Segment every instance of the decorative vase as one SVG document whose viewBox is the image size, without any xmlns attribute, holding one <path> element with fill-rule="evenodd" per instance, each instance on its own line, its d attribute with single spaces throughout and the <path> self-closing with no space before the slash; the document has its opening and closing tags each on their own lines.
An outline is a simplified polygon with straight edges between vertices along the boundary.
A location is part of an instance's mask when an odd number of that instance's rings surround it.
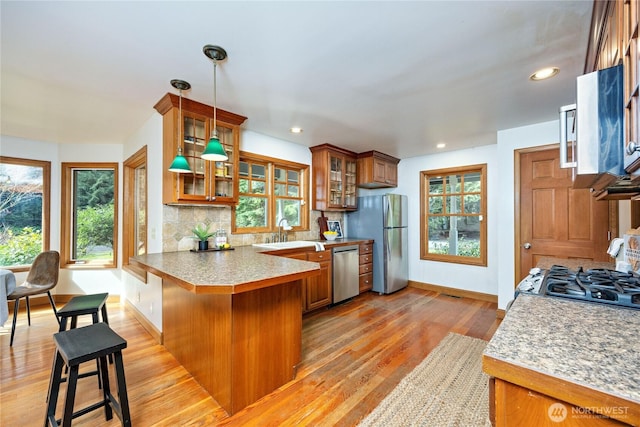
<svg viewBox="0 0 640 427">
<path fill-rule="evenodd" d="M 205 241 L 199 241 L 198 244 L 198 250 L 202 251 L 204 250 L 208 250 L 208 240 L 203 240 Z"/>
</svg>

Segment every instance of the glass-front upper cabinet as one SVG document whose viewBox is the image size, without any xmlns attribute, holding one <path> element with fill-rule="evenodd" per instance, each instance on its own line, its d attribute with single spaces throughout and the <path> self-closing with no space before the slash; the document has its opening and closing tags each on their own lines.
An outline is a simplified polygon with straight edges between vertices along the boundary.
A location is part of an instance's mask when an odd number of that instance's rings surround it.
<svg viewBox="0 0 640 427">
<path fill-rule="evenodd" d="M 312 172 L 315 189 L 313 193 L 313 210 L 346 211 L 357 209 L 357 162 L 355 153 L 327 144 L 311 147 L 313 168 Z"/>
<path fill-rule="evenodd" d="M 213 107 L 183 98 L 182 103 L 182 120 L 179 111 L 179 96 L 167 93 L 154 107 L 163 117 L 163 203 L 192 205 L 211 204 L 236 205 L 238 200 L 238 160 L 240 126 L 247 118 L 218 108 L 216 125 L 219 139 L 229 158 L 225 161 L 206 161 L 200 157 L 210 139 L 213 128 Z M 179 173 L 169 172 L 168 168 L 178 152 L 180 147 L 192 171 L 188 173 Z"/>
</svg>

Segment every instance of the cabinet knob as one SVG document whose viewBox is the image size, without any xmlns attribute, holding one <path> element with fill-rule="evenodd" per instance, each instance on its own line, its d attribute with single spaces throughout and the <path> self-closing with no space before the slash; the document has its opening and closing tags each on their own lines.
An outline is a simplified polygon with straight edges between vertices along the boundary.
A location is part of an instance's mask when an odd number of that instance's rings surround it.
<svg viewBox="0 0 640 427">
<path fill-rule="evenodd" d="M 635 153 L 636 151 L 640 151 L 640 144 L 637 143 L 633 141 L 629 141 L 626 148 L 627 155 L 631 155 Z"/>
</svg>

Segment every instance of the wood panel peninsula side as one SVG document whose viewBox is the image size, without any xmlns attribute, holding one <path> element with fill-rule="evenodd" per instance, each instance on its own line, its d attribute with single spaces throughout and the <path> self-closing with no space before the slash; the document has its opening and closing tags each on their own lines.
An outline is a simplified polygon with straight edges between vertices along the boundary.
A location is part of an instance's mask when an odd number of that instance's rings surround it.
<svg viewBox="0 0 640 427">
<path fill-rule="evenodd" d="M 234 250 L 197 253 L 186 251 L 141 255 L 130 259 L 132 263 L 162 278 L 163 344 L 221 406 L 230 416 L 293 379 L 301 359 L 302 325 L 301 300 L 301 280 L 320 274 L 319 264 L 264 254 L 252 247 L 238 247 Z"/>
</svg>

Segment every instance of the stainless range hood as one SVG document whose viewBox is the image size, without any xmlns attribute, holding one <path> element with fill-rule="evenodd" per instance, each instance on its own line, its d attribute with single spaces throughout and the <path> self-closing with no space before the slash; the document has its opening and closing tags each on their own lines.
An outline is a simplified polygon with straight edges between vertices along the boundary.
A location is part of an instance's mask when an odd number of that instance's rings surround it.
<svg viewBox="0 0 640 427">
<path fill-rule="evenodd" d="M 583 75 L 577 78 L 577 103 L 560 108 L 560 146 L 561 168 L 573 168 L 573 188 L 591 188 L 599 198 L 618 199 L 628 198 L 640 192 L 640 185 L 632 184 L 624 169 L 624 141 L 623 69 L 621 65 Z"/>
</svg>

